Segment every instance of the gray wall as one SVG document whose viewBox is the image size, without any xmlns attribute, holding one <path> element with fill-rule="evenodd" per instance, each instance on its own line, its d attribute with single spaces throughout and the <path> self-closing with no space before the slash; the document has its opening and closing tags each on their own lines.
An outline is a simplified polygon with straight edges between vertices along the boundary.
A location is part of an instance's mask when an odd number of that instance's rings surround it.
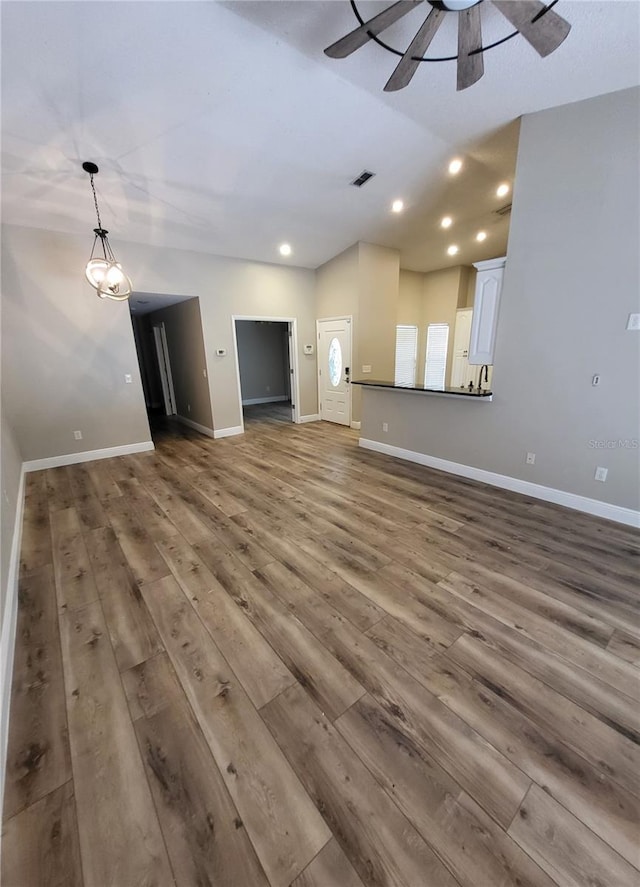
<svg viewBox="0 0 640 887">
<path fill-rule="evenodd" d="M 127 303 L 102 302 L 86 282 L 83 272 L 90 243 L 86 238 L 15 226 L 3 226 L 2 252 L 3 322 L 6 326 L 7 362 L 11 369 L 5 405 L 24 459 L 28 460 L 150 440 L 150 436 L 132 330 Z M 137 294 L 166 292 L 199 297 L 214 426 L 216 430 L 241 425 L 241 405 L 238 397 L 231 314 L 298 318 L 300 415 L 317 414 L 316 356 L 303 355 L 303 344 L 315 342 L 314 272 L 193 252 L 114 242 L 114 249 L 133 280 Z M 82 429 L 84 440 L 74 441 L 72 431 Z M 124 385 L 124 373 L 133 374 L 133 384 Z M 225 357 L 216 356 L 217 347 L 226 349 Z"/>
<path fill-rule="evenodd" d="M 352 379 L 362 378 L 362 364 L 371 366 L 371 378 L 393 378 L 395 359 L 395 332 L 400 275 L 398 250 L 361 242 L 356 244 L 316 270 L 316 291 L 317 315 L 319 319 L 340 316 L 352 316 L 352 354 L 351 359 Z M 352 421 L 360 421 L 361 392 L 357 385 L 351 388 L 352 404 Z"/>
<path fill-rule="evenodd" d="M 236 327 L 242 400 L 266 400 L 278 397 L 285 399 L 289 398 L 288 361 L 288 327 L 287 323 L 269 322 L 258 322 L 250 320 L 237 320 Z"/>
<path fill-rule="evenodd" d="M 126 262 L 138 294 L 163 292 L 199 297 L 206 359 L 208 369 L 214 430 L 241 426 L 242 412 L 237 386 L 237 367 L 234 354 L 232 316 L 297 318 L 300 399 L 299 414 L 303 416 L 317 414 L 316 356 L 303 353 L 304 343 L 315 343 L 315 308 L 314 271 L 223 257 L 184 250 L 158 249 L 145 245 L 128 243 L 119 250 Z M 217 349 L 224 349 L 227 353 L 223 357 L 216 354 Z"/>
<path fill-rule="evenodd" d="M 152 336 L 153 324 L 164 323 L 175 396 L 177 414 L 207 428 L 213 429 L 212 411 L 199 302 L 197 297 L 148 313 L 143 319 Z"/>
<path fill-rule="evenodd" d="M 363 420 L 361 436 L 625 507 L 638 508 L 638 449 L 620 447 L 606 448 L 606 441 L 638 440 L 640 423 L 640 333 L 625 330 L 628 313 L 639 310 L 639 222 L 640 90 L 633 89 L 526 116 L 522 122 L 511 226 L 496 350 L 492 404 L 482 404 L 395 393 L 370 393 Z M 594 481 L 596 466 L 608 467 L 607 483 Z M 526 452 L 536 452 L 536 465 L 525 465 Z M 601 374 L 600 387 L 591 387 L 592 375 Z M 604 441 L 606 449 L 594 449 L 591 441 Z M 382 421 L 389 421 L 389 434 L 381 433 Z"/>
<path fill-rule="evenodd" d="M 4 408 L 25 461 L 151 440 L 127 303 L 100 300 L 83 275 L 87 259 L 87 239 L 36 229 L 2 226 L 2 283 L 3 361 L 8 369 L 3 376 Z M 83 432 L 83 440 L 74 440 L 75 429 Z M 125 384 L 125 374 L 132 374 L 133 384 Z"/>
</svg>

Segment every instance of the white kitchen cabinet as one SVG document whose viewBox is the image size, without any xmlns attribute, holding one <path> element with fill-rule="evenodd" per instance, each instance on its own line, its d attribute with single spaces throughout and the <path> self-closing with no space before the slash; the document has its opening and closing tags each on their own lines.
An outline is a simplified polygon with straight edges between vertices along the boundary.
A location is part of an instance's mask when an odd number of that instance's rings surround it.
<svg viewBox="0 0 640 887">
<path fill-rule="evenodd" d="M 494 352 L 502 286 L 506 257 L 474 263 L 477 273 L 468 362 L 473 365 L 492 365 L 494 361 Z"/>
</svg>

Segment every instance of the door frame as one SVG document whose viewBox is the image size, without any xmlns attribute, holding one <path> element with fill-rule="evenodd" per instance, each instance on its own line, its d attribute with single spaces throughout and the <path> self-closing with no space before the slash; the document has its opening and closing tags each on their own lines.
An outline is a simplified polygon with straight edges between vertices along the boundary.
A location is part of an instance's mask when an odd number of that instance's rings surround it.
<svg viewBox="0 0 640 887">
<path fill-rule="evenodd" d="M 231 316 L 232 334 L 233 338 L 237 389 L 238 402 L 240 413 L 240 421 L 241 433 L 244 433 L 244 418 L 242 404 L 242 396 L 240 375 L 238 346 L 236 328 L 236 321 L 261 321 L 287 323 L 289 334 L 289 361 L 291 373 L 290 388 L 292 403 L 292 420 L 293 424 L 299 424 L 301 412 L 300 405 L 298 352 L 297 323 L 297 318 L 291 317 L 256 315 L 235 315 Z"/>
<path fill-rule="evenodd" d="M 155 345 L 161 381 L 165 411 L 166 416 L 177 415 L 177 408 L 173 383 L 169 352 L 165 326 L 163 320 L 152 324 Z"/>
<path fill-rule="evenodd" d="M 347 321 L 349 332 L 349 347 L 351 364 L 350 373 L 350 378 L 354 378 L 353 367 L 353 315 L 339 315 L 319 318 L 316 319 L 316 364 L 318 407 L 318 414 L 322 422 L 322 418 L 320 404 L 321 403 L 320 358 L 319 352 L 320 334 L 320 323 L 334 321 Z M 352 393 L 351 383 L 349 383 L 348 388 L 349 423 L 347 427 L 351 427 L 353 419 L 352 416 Z"/>
</svg>

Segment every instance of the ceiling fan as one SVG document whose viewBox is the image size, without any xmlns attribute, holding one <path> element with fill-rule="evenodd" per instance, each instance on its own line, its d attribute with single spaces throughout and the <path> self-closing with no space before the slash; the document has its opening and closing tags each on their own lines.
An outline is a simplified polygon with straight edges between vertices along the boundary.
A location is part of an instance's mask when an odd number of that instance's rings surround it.
<svg viewBox="0 0 640 887">
<path fill-rule="evenodd" d="M 405 52 L 394 49 L 377 36 L 425 1 L 423 0 L 400 0 L 367 21 L 363 21 L 353 0 L 351 5 L 361 25 L 324 50 L 330 58 L 345 58 L 371 40 L 402 58 L 384 87 L 384 91 L 396 91 L 407 86 L 421 62 L 457 60 L 457 91 L 466 89 L 478 81 L 484 74 L 484 52 L 519 34 L 544 58 L 560 46 L 569 33 L 571 25 L 551 9 L 558 0 L 546 4 L 538 0 L 489 0 L 516 30 L 509 36 L 483 47 L 481 23 L 481 0 L 426 0 L 430 11 Z M 458 18 L 458 55 L 444 58 L 424 58 L 425 54 L 447 14 L 456 14 Z"/>
</svg>

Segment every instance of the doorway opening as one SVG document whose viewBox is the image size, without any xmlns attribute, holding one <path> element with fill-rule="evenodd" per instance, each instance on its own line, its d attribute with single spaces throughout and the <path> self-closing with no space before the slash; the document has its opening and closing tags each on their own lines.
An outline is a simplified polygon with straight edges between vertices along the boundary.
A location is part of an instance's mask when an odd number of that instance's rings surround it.
<svg viewBox="0 0 640 887">
<path fill-rule="evenodd" d="M 133 293 L 130 302 L 131 318 L 147 413 L 153 439 L 162 434 L 177 432 L 176 421 L 208 436 L 213 436 L 213 420 L 199 301 L 198 297 L 186 297 Z"/>
<path fill-rule="evenodd" d="M 296 318 L 234 316 L 232 320 L 234 337 L 239 401 L 241 405 L 243 431 L 246 424 L 263 421 L 297 423 L 299 414 L 299 402 Z"/>
</svg>

